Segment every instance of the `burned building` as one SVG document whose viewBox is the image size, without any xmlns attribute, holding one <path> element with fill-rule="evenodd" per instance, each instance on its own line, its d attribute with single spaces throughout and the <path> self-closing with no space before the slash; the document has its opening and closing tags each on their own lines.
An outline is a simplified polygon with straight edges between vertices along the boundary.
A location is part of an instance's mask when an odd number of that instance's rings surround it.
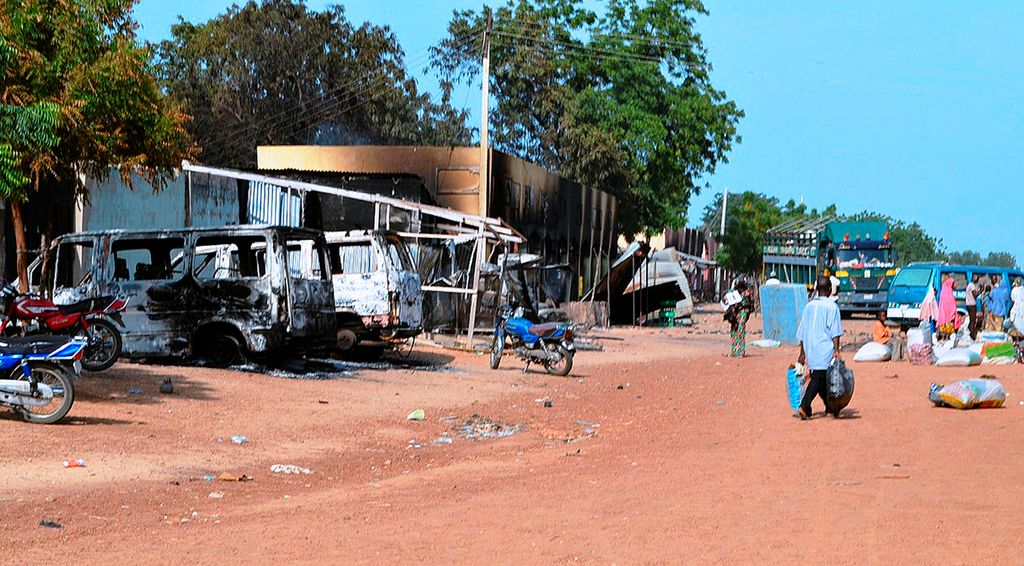
<svg viewBox="0 0 1024 566">
<path fill-rule="evenodd" d="M 273 171 L 290 170 L 316 175 L 332 172 L 347 174 L 412 174 L 420 178 L 426 191 L 437 205 L 465 213 L 500 218 L 524 236 L 526 241 L 519 251 L 540 255 L 546 264 L 566 266 L 575 276 L 567 290 L 569 301 L 582 296 L 608 269 L 609 257 L 616 255 L 615 198 L 608 193 L 585 187 L 561 177 L 525 160 L 494 150 L 489 151 L 487 191 L 481 196 L 480 147 L 346 146 L 260 146 L 258 150 L 258 165 L 261 170 Z"/>
</svg>

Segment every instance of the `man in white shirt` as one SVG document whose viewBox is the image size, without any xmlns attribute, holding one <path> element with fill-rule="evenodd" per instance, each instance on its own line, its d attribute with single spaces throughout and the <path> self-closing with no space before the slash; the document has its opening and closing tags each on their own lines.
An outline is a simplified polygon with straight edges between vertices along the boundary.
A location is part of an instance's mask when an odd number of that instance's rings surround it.
<svg viewBox="0 0 1024 566">
<path fill-rule="evenodd" d="M 965 304 L 968 316 L 969 328 L 970 335 L 972 340 L 976 340 L 978 332 L 977 300 L 978 292 L 978 285 L 980 278 L 979 274 L 974 274 L 971 280 L 968 284 L 965 292 L 966 296 L 965 300 Z"/>
<path fill-rule="evenodd" d="M 830 299 L 832 292 L 832 283 L 827 276 L 818 277 L 816 288 L 817 294 L 804 309 L 797 333 L 797 337 L 800 342 L 800 351 L 798 362 L 804 365 L 809 373 L 809 381 L 798 413 L 802 420 L 809 418 L 812 412 L 811 403 L 816 396 L 820 396 L 823 402 L 826 402 L 827 388 L 827 372 L 833 359 L 840 359 L 840 338 L 843 334 L 840 311 L 836 302 Z"/>
</svg>

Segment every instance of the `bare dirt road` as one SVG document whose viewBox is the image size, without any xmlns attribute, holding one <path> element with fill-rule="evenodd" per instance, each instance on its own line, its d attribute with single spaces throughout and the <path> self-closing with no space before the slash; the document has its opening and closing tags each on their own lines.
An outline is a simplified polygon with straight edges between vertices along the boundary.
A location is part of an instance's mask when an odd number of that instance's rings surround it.
<svg viewBox="0 0 1024 566">
<path fill-rule="evenodd" d="M 1024 551 L 1024 366 L 951 369 L 913 367 L 908 364 L 853 364 L 858 386 L 846 418 L 800 421 L 790 416 L 783 378 L 794 349 L 751 350 L 746 360 L 727 359 L 725 334 L 671 329 L 608 332 L 604 352 L 581 352 L 568 379 L 521 372 L 522 364 L 507 358 L 501 371 L 489 371 L 484 356 L 425 349 L 418 358 L 448 369 L 361 369 L 342 379 L 313 381 L 201 368 L 123 364 L 78 383 L 78 398 L 66 425 L 26 425 L 10 413 L 0 414 L 0 549 L 5 563 L 571 563 L 928 563 L 1021 562 Z M 926 399 L 929 384 L 988 373 L 1002 380 L 1010 396 L 1004 409 L 965 411 L 934 408 Z M 466 439 L 461 434 L 465 421 L 503 423 L 477 432 L 518 431 L 504 438 Z M 313 470 L 308 476 L 271 473 L 272 464 L 292 464 Z M 206 481 L 224 472 L 253 477 L 249 482 Z M 159 395 L 157 385 L 170 375 L 176 394 Z M 61 460 L 82 457 L 87 467 L 64 470 Z M 408 421 L 409 411 L 424 408 L 426 421 Z M 233 444 L 231 435 L 247 435 L 248 444 Z M 40 527 L 40 520 L 57 521 L 63 528 Z M 703 328 L 722 328 L 710 318 Z"/>
</svg>

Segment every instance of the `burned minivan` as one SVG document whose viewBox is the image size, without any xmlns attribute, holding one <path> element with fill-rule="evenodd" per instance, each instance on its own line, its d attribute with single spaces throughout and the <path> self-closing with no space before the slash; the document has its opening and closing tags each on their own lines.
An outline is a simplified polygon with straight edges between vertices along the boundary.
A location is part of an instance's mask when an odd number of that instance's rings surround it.
<svg viewBox="0 0 1024 566">
<path fill-rule="evenodd" d="M 124 356 L 133 357 L 197 356 L 219 365 L 229 365 L 245 354 L 333 349 L 335 338 L 335 316 L 326 244 L 321 232 L 296 228 L 265 226 L 229 226 L 216 228 L 192 228 L 139 231 L 122 230 L 69 234 L 54 240 L 48 265 L 32 272 L 46 274 L 41 286 L 59 305 L 111 294 L 130 297 L 128 308 L 120 316 Z"/>
<path fill-rule="evenodd" d="M 420 278 L 406 244 L 397 233 L 386 231 L 325 232 L 329 255 L 337 321 L 338 350 L 350 349 L 360 342 L 394 346 L 421 333 L 423 302 Z"/>
</svg>

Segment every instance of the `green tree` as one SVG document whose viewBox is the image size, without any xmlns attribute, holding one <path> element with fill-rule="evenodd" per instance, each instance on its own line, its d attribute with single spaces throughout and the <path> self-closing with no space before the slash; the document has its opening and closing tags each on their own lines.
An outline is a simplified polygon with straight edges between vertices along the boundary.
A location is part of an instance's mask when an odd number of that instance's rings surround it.
<svg viewBox="0 0 1024 566">
<path fill-rule="evenodd" d="M 960 251 L 950 252 L 947 256 L 947 261 L 952 264 L 959 265 L 983 265 L 983 258 L 978 252 L 971 250 L 967 250 L 965 251 Z"/>
<path fill-rule="evenodd" d="M 172 39 L 160 43 L 157 60 L 162 82 L 172 97 L 183 105 L 195 118 L 188 127 L 203 150 L 202 159 L 209 163 L 240 167 L 255 166 L 257 144 L 415 144 L 452 145 L 469 143 L 473 132 L 466 127 L 467 113 L 452 108 L 448 89 L 436 104 L 428 94 L 421 92 L 407 70 L 404 54 L 390 28 L 365 23 L 358 27 L 348 20 L 342 6 L 332 6 L 321 12 L 309 10 L 301 0 L 251 0 L 242 6 L 234 5 L 223 14 L 200 25 L 181 21 L 172 28 Z M 461 45 L 470 50 L 479 47 L 468 40 Z"/>
<path fill-rule="evenodd" d="M 707 14 L 699 0 L 609 0 L 600 14 L 570 0 L 509 0 L 495 12 L 491 48 L 490 87 L 494 100 L 489 117 L 492 143 L 497 149 L 520 156 L 585 185 L 605 190 L 618 197 L 620 229 L 627 234 L 681 225 L 691 198 L 739 140 L 735 126 L 744 113 L 710 82 L 708 57 L 695 26 L 695 15 Z M 468 10 L 454 13 L 447 38 L 434 49 L 433 62 L 448 90 L 456 84 L 479 81 L 481 60 L 477 51 L 465 44 L 466 37 L 476 37 L 484 26 L 485 12 Z"/>
<path fill-rule="evenodd" d="M 4 41 L 0 104 L 4 105 L 5 124 L 15 124 L 15 130 L 4 128 L 0 145 L 6 141 L 3 197 L 9 202 L 18 253 L 18 271 L 23 287 L 26 283 L 27 247 L 22 211 L 30 187 L 53 194 L 61 183 L 85 197 L 81 175 L 104 179 L 115 165 L 127 183 L 133 170 L 141 172 L 156 187 L 162 187 L 183 158 L 190 156 L 193 146 L 183 126 L 188 117 L 162 96 L 149 66 L 150 51 L 138 43 L 131 14 L 133 0 L 3 0 L 0 16 L 0 37 Z M 14 133 L 27 128 L 34 133 L 24 136 Z M 52 226 L 52 218 L 46 224 L 48 232 Z"/>
<path fill-rule="evenodd" d="M 981 263 L 981 265 L 1011 269 L 1014 269 L 1018 267 L 1018 263 L 1016 257 L 1012 254 L 1008 252 L 989 252 Z"/>
<path fill-rule="evenodd" d="M 725 233 L 717 238 L 721 246 L 716 260 L 724 267 L 729 270 L 742 273 L 754 273 L 758 271 L 762 262 L 762 254 L 765 232 L 783 220 L 783 213 L 776 198 L 752 192 L 729 194 L 728 211 L 726 216 Z M 717 234 L 721 228 L 721 194 L 718 194 L 714 202 L 705 208 L 703 216 L 704 227 L 709 233 Z"/>
</svg>

